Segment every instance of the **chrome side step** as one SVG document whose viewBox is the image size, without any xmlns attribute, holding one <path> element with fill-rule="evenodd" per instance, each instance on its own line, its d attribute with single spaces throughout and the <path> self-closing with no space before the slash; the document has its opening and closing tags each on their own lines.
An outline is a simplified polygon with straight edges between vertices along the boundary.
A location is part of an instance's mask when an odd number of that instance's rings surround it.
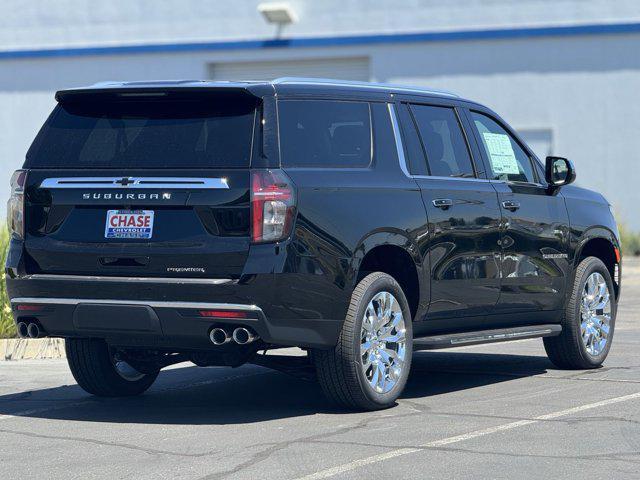
<svg viewBox="0 0 640 480">
<path fill-rule="evenodd" d="M 479 331 L 429 336 L 415 338 L 413 344 L 414 351 L 423 350 L 431 350 L 457 347 L 461 346 L 500 342 L 552 336 L 558 336 L 562 331 L 562 326 L 555 324 L 548 324 L 546 325 L 538 325 Z"/>
</svg>

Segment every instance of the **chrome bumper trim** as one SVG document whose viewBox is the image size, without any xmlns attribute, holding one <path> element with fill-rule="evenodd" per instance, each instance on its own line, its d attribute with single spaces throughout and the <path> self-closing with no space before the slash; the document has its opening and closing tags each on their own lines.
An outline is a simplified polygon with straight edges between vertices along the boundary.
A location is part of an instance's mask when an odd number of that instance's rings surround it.
<svg viewBox="0 0 640 480">
<path fill-rule="evenodd" d="M 102 282 L 144 283 L 175 284 L 191 284 L 214 285 L 220 285 L 237 283 L 237 281 L 232 279 L 181 278 L 173 277 L 134 277 L 112 276 L 93 276 L 83 275 L 53 274 L 33 274 L 22 277 L 18 277 L 18 279 L 31 280 L 60 281 Z"/>
<path fill-rule="evenodd" d="M 157 301 L 151 300 L 147 301 L 110 299 L 51 298 L 21 297 L 16 297 L 11 300 L 11 304 L 35 304 L 58 305 L 98 304 L 107 305 L 140 305 L 155 308 L 221 310 L 228 310 L 249 311 L 262 313 L 262 309 L 255 305 L 220 303 L 183 302 L 177 301 Z"/>
</svg>

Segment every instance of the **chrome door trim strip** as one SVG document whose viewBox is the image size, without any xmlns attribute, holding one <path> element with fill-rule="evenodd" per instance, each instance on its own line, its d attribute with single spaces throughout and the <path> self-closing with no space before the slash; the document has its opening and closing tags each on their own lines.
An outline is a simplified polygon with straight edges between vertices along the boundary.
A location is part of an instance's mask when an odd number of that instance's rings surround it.
<svg viewBox="0 0 640 480">
<path fill-rule="evenodd" d="M 453 177 L 455 176 L 438 176 L 416 175 L 412 175 L 412 178 L 426 179 L 441 180 L 452 180 L 459 181 L 476 182 L 491 183 L 492 181 L 487 179 L 477 178 Z"/>
<path fill-rule="evenodd" d="M 237 281 L 230 279 L 185 278 L 183 277 L 134 277 L 112 276 L 84 275 L 54 274 L 34 274 L 21 277 L 21 279 L 30 280 L 59 281 L 101 282 L 144 283 L 173 284 L 188 284 L 219 285 L 234 283 Z"/>
<path fill-rule="evenodd" d="M 68 298 L 51 298 L 19 297 L 11 300 L 11 304 L 31 304 L 64 305 L 94 304 L 105 305 L 122 305 L 147 306 L 155 308 L 190 309 L 198 309 L 250 311 L 262 313 L 262 309 L 255 305 L 236 304 L 224 303 L 211 303 L 168 301 L 155 301 L 151 300 L 147 301 L 114 299 L 90 299 Z"/>
<path fill-rule="evenodd" d="M 39 188 L 54 189 L 118 189 L 122 188 L 129 189 L 168 189 L 177 188 L 200 189 L 229 189 L 228 180 L 224 178 L 168 177 L 62 177 L 58 178 L 48 178 L 43 180 Z"/>
</svg>

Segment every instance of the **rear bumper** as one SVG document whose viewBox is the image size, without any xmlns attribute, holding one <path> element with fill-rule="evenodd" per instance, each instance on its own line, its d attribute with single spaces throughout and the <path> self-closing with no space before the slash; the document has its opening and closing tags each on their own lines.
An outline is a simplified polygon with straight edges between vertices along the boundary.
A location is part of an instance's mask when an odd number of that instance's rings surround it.
<svg viewBox="0 0 640 480">
<path fill-rule="evenodd" d="M 336 344 L 342 320 L 325 319 L 321 314 L 311 318 L 295 317 L 287 306 L 274 304 L 276 279 L 274 274 L 251 275 L 246 280 L 104 277 L 65 275 L 33 275 L 6 279 L 15 321 L 37 321 L 49 336 L 105 338 L 111 344 L 124 346 L 175 349 L 208 349 L 212 347 L 208 334 L 214 325 L 249 326 L 266 342 L 273 345 L 325 348 Z M 202 317 L 200 310 L 216 310 L 241 312 L 241 318 Z"/>
</svg>

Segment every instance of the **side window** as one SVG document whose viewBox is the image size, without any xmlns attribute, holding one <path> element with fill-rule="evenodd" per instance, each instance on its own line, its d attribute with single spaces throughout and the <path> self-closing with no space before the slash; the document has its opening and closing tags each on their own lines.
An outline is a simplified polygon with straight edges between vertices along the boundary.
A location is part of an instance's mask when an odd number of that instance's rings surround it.
<svg viewBox="0 0 640 480">
<path fill-rule="evenodd" d="M 500 180 L 534 183 L 535 178 L 530 157 L 507 131 L 491 118 L 481 113 L 471 111 L 472 119 L 482 141 L 491 169 L 490 178 Z"/>
<path fill-rule="evenodd" d="M 372 155 L 371 122 L 370 108 L 368 103 L 363 102 L 300 100 L 283 100 L 278 103 L 279 130 L 282 166 L 291 167 L 366 167 L 371 163 Z"/>
<path fill-rule="evenodd" d="M 426 154 L 430 172 L 432 176 L 475 177 L 474 171 L 467 144 L 456 114 L 453 108 L 418 105 L 411 105 L 411 107 Z"/>
<path fill-rule="evenodd" d="M 375 165 L 392 165 L 397 169 L 399 162 L 393 129 L 389 112 L 388 107 L 386 103 L 370 103 L 373 128 L 373 153 Z"/>
<path fill-rule="evenodd" d="M 411 113 L 406 104 L 402 104 L 397 111 L 402 128 L 403 136 L 403 144 L 406 150 L 407 162 L 407 166 L 411 174 L 423 176 L 428 175 L 425 156 Z"/>
</svg>

